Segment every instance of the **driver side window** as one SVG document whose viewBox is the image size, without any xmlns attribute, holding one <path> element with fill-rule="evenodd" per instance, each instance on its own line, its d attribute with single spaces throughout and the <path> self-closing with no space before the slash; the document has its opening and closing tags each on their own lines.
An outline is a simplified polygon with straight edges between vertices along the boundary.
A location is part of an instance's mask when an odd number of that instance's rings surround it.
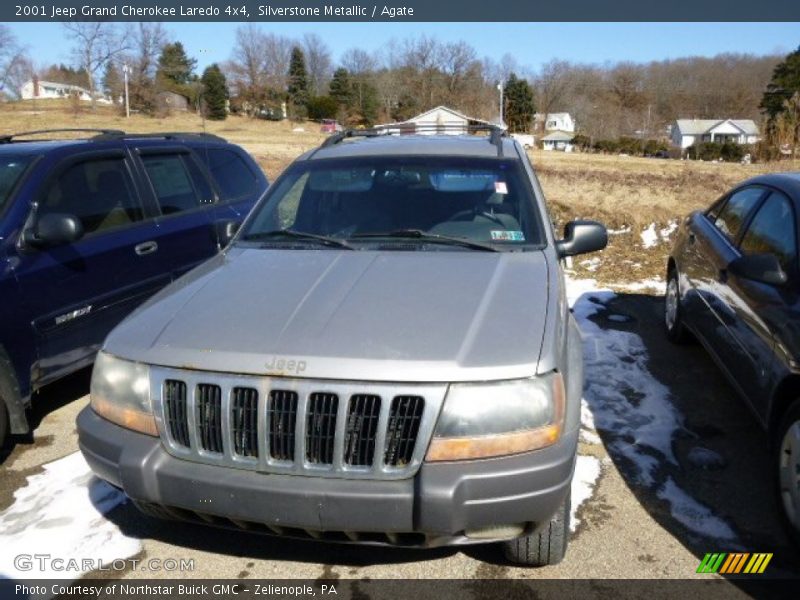
<svg viewBox="0 0 800 600">
<path fill-rule="evenodd" d="M 87 235 L 93 233 L 123 226 L 143 219 L 142 209 L 138 201 L 132 181 L 126 167 L 124 159 L 107 159 L 87 160 L 68 167 L 50 186 L 44 198 L 39 204 L 37 212 L 38 216 L 54 213 L 62 213 L 74 215 L 80 220 Z"/>
<path fill-rule="evenodd" d="M 741 252 L 746 255 L 763 254 L 772 254 L 777 257 L 782 267 L 787 273 L 792 271 L 797 257 L 797 247 L 794 212 L 788 198 L 782 194 L 775 192 L 770 195 L 760 208 L 752 220 L 740 244 Z"/>
</svg>

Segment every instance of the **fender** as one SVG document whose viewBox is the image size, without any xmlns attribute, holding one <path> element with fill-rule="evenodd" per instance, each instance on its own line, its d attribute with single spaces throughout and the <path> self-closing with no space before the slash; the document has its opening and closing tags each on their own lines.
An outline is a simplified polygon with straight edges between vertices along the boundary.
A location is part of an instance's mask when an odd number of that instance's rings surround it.
<svg viewBox="0 0 800 600">
<path fill-rule="evenodd" d="M 0 401 L 4 401 L 8 411 L 10 430 L 11 434 L 23 434 L 31 431 L 25 410 L 30 406 L 30 396 L 22 397 L 19 385 L 13 365 L 4 347 L 0 346 Z"/>
</svg>

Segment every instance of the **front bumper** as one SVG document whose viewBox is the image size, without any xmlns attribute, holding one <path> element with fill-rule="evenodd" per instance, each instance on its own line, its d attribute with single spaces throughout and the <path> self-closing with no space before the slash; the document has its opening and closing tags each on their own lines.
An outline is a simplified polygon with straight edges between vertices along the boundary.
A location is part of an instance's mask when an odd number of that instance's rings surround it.
<svg viewBox="0 0 800 600">
<path fill-rule="evenodd" d="M 125 491 L 130 498 L 176 517 L 271 533 L 330 540 L 427 546 L 496 541 L 510 536 L 499 531 L 495 538 L 489 528 L 523 524 L 525 534 L 550 520 L 568 493 L 574 467 L 577 444 L 577 430 L 563 436 L 557 444 L 546 449 L 504 458 L 446 463 L 423 463 L 415 477 L 402 480 L 354 480 L 260 473 L 185 461 L 165 452 L 160 439 L 130 431 L 105 420 L 87 406 L 77 418 L 80 449 L 95 474 Z"/>
</svg>

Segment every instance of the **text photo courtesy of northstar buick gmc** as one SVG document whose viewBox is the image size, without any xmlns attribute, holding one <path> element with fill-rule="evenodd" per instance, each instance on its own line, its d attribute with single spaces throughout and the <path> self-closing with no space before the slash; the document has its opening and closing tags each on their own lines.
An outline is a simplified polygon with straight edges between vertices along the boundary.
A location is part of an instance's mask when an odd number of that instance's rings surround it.
<svg viewBox="0 0 800 600">
<path fill-rule="evenodd" d="M 147 514 L 273 534 L 331 541 L 431 547 L 445 544 L 502 543 L 509 560 L 534 566 L 558 563 L 563 558 L 569 533 L 570 487 L 576 460 L 583 381 L 582 342 L 566 298 L 561 259 L 606 247 L 606 228 L 592 221 L 571 221 L 562 240 L 555 237 L 537 178 L 522 146 L 493 127 L 486 135 L 388 135 L 379 130 L 340 132 L 297 159 L 268 190 L 225 251 L 159 292 L 112 331 L 98 356 L 91 382 L 91 403 L 78 417 L 79 446 L 96 475 L 120 488 Z"/>
</svg>

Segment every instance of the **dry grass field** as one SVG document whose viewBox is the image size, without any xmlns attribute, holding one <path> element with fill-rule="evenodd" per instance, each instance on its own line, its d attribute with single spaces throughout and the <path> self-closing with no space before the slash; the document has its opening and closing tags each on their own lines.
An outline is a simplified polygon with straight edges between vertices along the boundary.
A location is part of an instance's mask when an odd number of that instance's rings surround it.
<svg viewBox="0 0 800 600">
<path fill-rule="evenodd" d="M 782 163 L 746 165 L 602 155 L 535 151 L 531 155 L 547 197 L 554 220 L 559 228 L 570 218 L 591 218 L 603 221 L 613 232 L 608 249 L 596 258 L 577 262 L 573 267 L 580 275 L 594 277 L 604 283 L 626 283 L 661 277 L 670 243 L 670 231 L 679 218 L 696 209 L 706 207 L 723 192 L 738 182 L 761 173 L 782 170 L 800 170 L 800 163 Z M 99 106 L 95 112 L 85 105 L 77 114 L 68 104 L 55 101 L 0 103 L 0 134 L 48 128 L 86 127 L 119 129 L 140 133 L 163 131 L 205 131 L 222 136 L 242 146 L 252 154 L 272 180 L 296 157 L 319 144 L 325 138 L 315 123 L 270 122 L 233 116 L 223 122 L 205 121 L 195 114 L 175 114 L 162 118 L 133 115 L 128 120 L 116 109 Z M 650 229 L 650 242 L 641 234 Z"/>
</svg>

